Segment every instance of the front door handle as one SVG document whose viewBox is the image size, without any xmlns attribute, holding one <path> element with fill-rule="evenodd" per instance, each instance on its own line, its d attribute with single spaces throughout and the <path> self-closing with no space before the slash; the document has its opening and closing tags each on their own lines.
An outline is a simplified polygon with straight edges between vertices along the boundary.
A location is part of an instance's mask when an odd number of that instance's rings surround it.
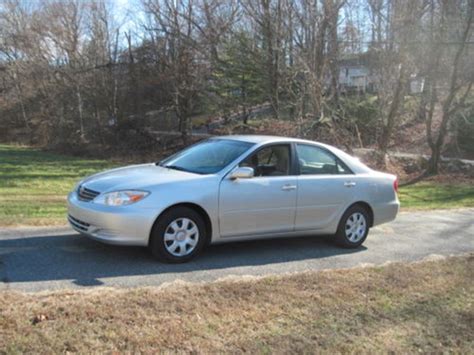
<svg viewBox="0 0 474 355">
<path fill-rule="evenodd" d="M 348 188 L 353 187 L 356 185 L 356 184 L 357 183 L 352 181 L 348 181 L 344 183 L 345 188 L 346 187 L 350 187 Z"/>
<path fill-rule="evenodd" d="M 286 184 L 287 185 L 283 185 L 281 189 L 284 191 L 287 191 L 294 190 L 298 187 L 296 185 Z"/>
</svg>

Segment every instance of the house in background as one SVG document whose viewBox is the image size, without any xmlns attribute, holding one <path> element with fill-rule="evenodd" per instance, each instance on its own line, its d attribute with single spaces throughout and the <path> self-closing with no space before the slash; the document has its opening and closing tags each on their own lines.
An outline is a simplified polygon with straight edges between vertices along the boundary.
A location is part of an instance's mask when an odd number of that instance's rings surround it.
<svg viewBox="0 0 474 355">
<path fill-rule="evenodd" d="M 422 93 L 424 89 L 425 79 L 422 77 L 412 74 L 409 81 L 409 90 L 410 94 L 418 94 Z"/>
<path fill-rule="evenodd" d="M 356 93 L 360 94 L 367 93 L 377 93 L 377 77 L 371 68 L 369 53 L 364 53 L 358 56 L 339 60 L 339 89 L 342 94 L 347 94 Z M 409 79 L 407 86 L 407 93 L 412 94 L 418 94 L 424 91 L 424 78 L 415 74 L 412 74 Z"/>
<path fill-rule="evenodd" d="M 375 81 L 368 64 L 368 61 L 365 56 L 360 56 L 358 57 L 343 59 L 339 61 L 339 88 L 341 93 L 358 93 L 375 92 Z"/>
</svg>

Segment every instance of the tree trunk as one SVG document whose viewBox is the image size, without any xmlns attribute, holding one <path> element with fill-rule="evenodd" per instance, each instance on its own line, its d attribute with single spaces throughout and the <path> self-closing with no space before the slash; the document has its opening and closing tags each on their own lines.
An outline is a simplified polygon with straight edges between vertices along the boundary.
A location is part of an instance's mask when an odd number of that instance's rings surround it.
<svg viewBox="0 0 474 355">
<path fill-rule="evenodd" d="M 266 49 L 266 63 L 268 74 L 268 93 L 273 112 L 274 119 L 278 119 L 279 113 L 279 94 L 278 61 L 278 48 L 275 48 L 275 44 L 274 35 L 279 37 L 279 33 L 275 33 L 273 29 L 272 22 L 273 21 L 271 11 L 270 0 L 262 0 L 263 14 L 262 27 L 265 47 Z"/>
<path fill-rule="evenodd" d="M 176 93 L 175 102 L 175 111 L 178 118 L 178 129 L 181 134 L 182 139 L 184 145 L 188 144 L 189 140 L 190 126 L 190 111 L 189 107 L 190 107 L 189 103 L 183 98 L 181 98 L 179 93 Z"/>
<path fill-rule="evenodd" d="M 338 21 L 339 9 L 341 5 L 335 2 L 335 0 L 330 1 L 326 2 L 327 5 L 325 17 L 326 15 L 328 18 L 328 29 L 329 39 L 328 44 L 329 66 L 331 75 L 330 90 L 331 99 L 337 107 L 339 104 L 339 95 L 338 80 L 339 76 L 338 53 L 338 38 L 337 27 Z"/>
<path fill-rule="evenodd" d="M 447 96 L 443 104 L 442 111 L 442 118 L 437 138 L 435 142 L 431 146 L 432 153 L 431 155 L 429 167 L 427 173 L 430 174 L 437 174 L 439 170 L 439 164 L 441 152 L 447 133 L 448 124 L 460 104 L 453 104 L 456 97 L 461 87 L 458 81 L 459 70 L 461 58 L 466 46 L 474 16 L 474 4 L 471 4 L 469 11 L 469 16 L 458 48 L 455 55 L 452 67 L 450 79 L 450 83 Z M 465 100 L 471 90 L 472 84 L 472 80 L 468 85 L 466 92 L 461 101 Z"/>
<path fill-rule="evenodd" d="M 25 125 L 25 128 L 29 129 L 28 117 L 27 117 L 25 108 L 23 100 L 23 96 L 20 88 L 18 84 L 17 88 L 18 92 L 18 96 L 20 104 L 22 115 L 23 120 Z"/>
<path fill-rule="evenodd" d="M 391 103 L 387 117 L 387 121 L 383 128 L 381 138 L 379 144 L 379 149 L 382 156 L 386 155 L 390 141 L 396 121 L 397 116 L 404 97 L 404 91 L 406 84 L 406 80 L 407 72 L 405 63 L 401 64 L 400 72 L 392 103 Z"/>
<path fill-rule="evenodd" d="M 82 141 L 85 137 L 84 127 L 83 116 L 83 105 L 82 98 L 80 90 L 79 85 L 76 85 L 76 90 L 78 110 L 79 115 L 80 127 L 80 137 Z"/>
<path fill-rule="evenodd" d="M 431 148 L 432 152 L 430 159 L 429 158 L 427 173 L 429 175 L 434 175 L 438 174 L 439 170 L 439 164 L 441 157 L 441 153 L 440 146 L 436 145 Z"/>
</svg>

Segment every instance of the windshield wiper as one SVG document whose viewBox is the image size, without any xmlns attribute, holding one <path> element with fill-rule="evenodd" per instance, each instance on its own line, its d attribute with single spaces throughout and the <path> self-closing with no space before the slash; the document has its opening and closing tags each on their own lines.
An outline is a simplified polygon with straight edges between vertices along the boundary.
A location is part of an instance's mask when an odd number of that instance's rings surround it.
<svg viewBox="0 0 474 355">
<path fill-rule="evenodd" d="M 170 169 L 181 171 L 188 172 L 193 172 L 189 170 L 179 166 L 173 165 L 160 165 L 163 167 Z"/>
</svg>

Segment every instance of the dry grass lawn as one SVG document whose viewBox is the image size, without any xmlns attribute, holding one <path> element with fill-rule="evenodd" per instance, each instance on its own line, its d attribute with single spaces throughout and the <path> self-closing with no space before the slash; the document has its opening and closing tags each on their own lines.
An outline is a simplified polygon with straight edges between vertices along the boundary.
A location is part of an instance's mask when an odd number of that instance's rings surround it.
<svg viewBox="0 0 474 355">
<path fill-rule="evenodd" d="M 387 266 L 318 272 L 245 280 L 239 279 L 203 284 L 179 284 L 158 288 L 116 289 L 97 289 L 90 291 L 67 291 L 45 294 L 25 294 L 8 291 L 0 292 L 0 352 L 12 353 L 109 352 L 134 352 L 177 351 L 206 353 L 213 352 L 256 352 L 263 353 L 316 352 L 447 352 L 472 353 L 474 348 L 474 255 L 409 264 L 391 264 Z"/>
</svg>

